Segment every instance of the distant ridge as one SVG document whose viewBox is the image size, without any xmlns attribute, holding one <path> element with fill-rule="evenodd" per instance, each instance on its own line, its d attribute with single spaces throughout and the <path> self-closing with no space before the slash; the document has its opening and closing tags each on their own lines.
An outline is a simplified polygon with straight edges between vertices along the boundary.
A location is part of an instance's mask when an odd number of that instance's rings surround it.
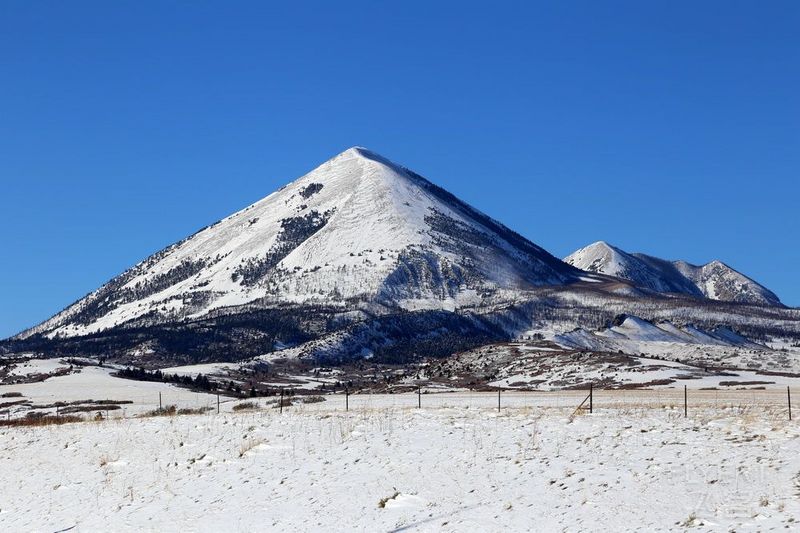
<svg viewBox="0 0 800 533">
<path fill-rule="evenodd" d="M 778 297 L 765 287 L 721 262 L 716 260 L 700 266 L 693 265 L 683 261 L 670 261 L 639 253 L 628 253 L 603 241 L 598 241 L 571 254 L 565 258 L 565 262 L 583 270 L 604 274 L 631 281 L 640 287 L 663 293 L 679 293 L 716 300 L 760 305 L 783 306 Z"/>
</svg>

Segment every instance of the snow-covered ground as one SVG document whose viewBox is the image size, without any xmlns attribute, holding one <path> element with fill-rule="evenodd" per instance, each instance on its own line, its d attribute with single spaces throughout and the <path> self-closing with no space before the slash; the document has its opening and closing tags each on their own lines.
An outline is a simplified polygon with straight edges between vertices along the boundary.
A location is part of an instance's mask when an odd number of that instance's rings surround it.
<svg viewBox="0 0 800 533">
<path fill-rule="evenodd" d="M 28 376 L 40 374 L 50 374 L 62 370 L 67 369 L 70 365 L 66 363 L 62 363 L 59 359 L 31 359 L 18 364 L 9 372 L 9 376 Z"/>
<path fill-rule="evenodd" d="M 486 384 L 493 387 L 532 390 L 555 390 L 586 387 L 591 383 L 600 388 L 672 387 L 697 389 L 715 387 L 721 388 L 745 386 L 756 387 L 783 385 L 800 386 L 800 374 L 791 374 L 800 370 L 800 352 L 761 349 L 757 350 L 746 347 L 652 341 L 637 341 L 649 351 L 656 352 L 653 357 L 630 355 L 607 349 L 597 351 L 560 349 L 539 345 L 535 342 L 517 342 L 486 345 L 460 353 L 445 360 L 433 362 L 423 371 L 424 376 L 439 380 L 440 384 L 466 388 L 478 388 L 470 385 L 477 378 L 486 379 Z"/>
<path fill-rule="evenodd" d="M 11 406 L 0 411 L 5 418 L 7 409 L 12 417 L 23 416 L 32 409 L 46 413 L 54 412 L 54 408 L 36 409 L 37 405 L 51 405 L 55 402 L 73 402 L 91 400 L 131 401 L 133 403 L 122 405 L 118 411 L 111 412 L 111 416 L 129 416 L 159 408 L 159 400 L 162 405 L 175 405 L 181 408 L 199 408 L 216 407 L 217 395 L 199 393 L 164 383 L 135 381 L 112 376 L 113 368 L 89 366 L 67 375 L 52 377 L 42 382 L 0 386 L 0 395 L 11 393 L 21 393 L 21 398 L 9 398 L 9 400 L 29 400 L 29 404 Z M 37 368 L 47 366 L 41 364 L 41 360 L 31 360 L 30 364 Z M 229 399 L 223 398 L 226 406 L 230 404 Z M 58 360 L 51 360 L 55 366 L 59 366 Z"/>
<path fill-rule="evenodd" d="M 718 327 L 711 331 L 706 331 L 691 325 L 679 327 L 668 321 L 659 322 L 655 324 L 634 316 L 627 316 L 623 323 L 597 331 L 589 331 L 583 328 L 547 337 L 564 348 L 579 349 L 655 357 L 677 361 L 691 361 L 697 366 L 709 366 L 800 373 L 800 349 L 784 341 L 775 341 L 772 346 L 757 344 L 726 327 Z"/>
<path fill-rule="evenodd" d="M 226 376 L 229 370 L 236 369 L 239 365 L 228 363 L 205 363 L 207 364 L 186 365 L 166 368 L 162 368 L 161 371 L 166 374 L 170 374 L 195 377 L 199 374 Z"/>
<path fill-rule="evenodd" d="M 0 494 L 0 528 L 5 531 L 269 531 L 438 531 L 675 530 L 693 526 L 703 530 L 742 531 L 793 528 L 800 511 L 799 425 L 788 421 L 777 392 L 746 391 L 728 408 L 697 391 L 709 401 L 682 418 L 682 410 L 629 403 L 605 408 L 601 392 L 594 414 L 571 415 L 574 405 L 567 392 L 557 395 L 571 405 L 546 409 L 522 406 L 497 413 L 491 406 L 493 395 L 481 394 L 470 408 L 425 407 L 434 395 L 423 395 L 423 410 L 410 407 L 413 395 L 351 397 L 351 411 L 343 412 L 339 396 L 327 402 L 278 410 L 118 420 L 51 427 L 0 429 L 0 463 L 4 487 Z M 645 391 L 608 392 L 608 407 L 614 395 L 641 396 Z M 766 403 L 750 403 L 746 398 L 758 394 Z"/>
</svg>

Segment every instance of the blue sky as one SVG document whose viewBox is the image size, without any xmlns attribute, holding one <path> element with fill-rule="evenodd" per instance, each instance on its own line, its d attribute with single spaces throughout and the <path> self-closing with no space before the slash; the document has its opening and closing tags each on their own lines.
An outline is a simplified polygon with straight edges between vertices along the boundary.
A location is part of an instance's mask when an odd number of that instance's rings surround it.
<svg viewBox="0 0 800 533">
<path fill-rule="evenodd" d="M 414 169 L 559 256 L 601 238 L 626 249 L 699 263 L 718 258 L 765 284 L 791 305 L 800 306 L 800 227 L 797 177 L 800 166 L 800 3 L 794 2 L 376 2 L 17 2 L 0 3 L 0 250 L 0 338 L 41 321 L 155 251 L 251 203 L 351 145 L 362 145 Z"/>
</svg>

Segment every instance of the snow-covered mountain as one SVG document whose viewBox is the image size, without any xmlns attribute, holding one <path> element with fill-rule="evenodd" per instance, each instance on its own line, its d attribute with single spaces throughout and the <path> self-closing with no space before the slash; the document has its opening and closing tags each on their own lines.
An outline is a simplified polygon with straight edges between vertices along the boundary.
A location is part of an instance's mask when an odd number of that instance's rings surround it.
<svg viewBox="0 0 800 533">
<path fill-rule="evenodd" d="M 22 334 L 21 338 L 35 334 L 61 338 L 93 334 L 121 326 L 150 325 L 201 319 L 216 311 L 236 309 L 273 309 L 288 305 L 314 305 L 337 306 L 345 310 L 382 308 L 455 310 L 463 305 L 474 304 L 499 291 L 516 291 L 544 285 L 558 285 L 576 281 L 584 274 L 410 170 L 358 146 L 345 151 L 309 173 L 254 204 L 153 255 L 42 324 Z"/>
<path fill-rule="evenodd" d="M 781 307 L 776 296 L 746 277 L 718 262 L 699 267 L 625 252 L 601 242 L 579 251 L 563 261 L 410 170 L 363 148 L 351 148 L 254 204 L 149 257 L 43 323 L 0 344 L 0 353 L 37 352 L 45 354 L 111 356 L 120 362 L 137 363 L 144 358 L 156 364 L 222 361 L 303 359 L 325 364 L 370 357 L 381 362 L 401 363 L 427 356 L 444 356 L 494 342 L 508 341 L 530 333 L 556 335 L 579 329 L 596 332 L 622 313 L 661 323 L 696 324 L 709 332 L 725 326 L 758 340 L 773 337 L 800 338 L 800 314 Z M 674 298 L 676 292 L 693 298 Z"/>
<path fill-rule="evenodd" d="M 751 304 L 781 306 L 781 302 L 776 295 L 758 283 L 719 261 L 713 261 L 700 267 L 683 261 L 669 261 L 639 253 L 629 253 L 600 240 L 565 257 L 565 262 L 586 271 L 605 274 L 630 281 L 640 287 L 663 293 L 677 293 L 716 300 Z"/>
</svg>

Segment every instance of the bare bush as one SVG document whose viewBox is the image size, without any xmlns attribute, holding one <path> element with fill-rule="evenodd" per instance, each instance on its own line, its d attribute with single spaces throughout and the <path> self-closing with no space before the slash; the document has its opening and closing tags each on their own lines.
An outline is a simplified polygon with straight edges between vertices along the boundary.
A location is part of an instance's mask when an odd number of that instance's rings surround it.
<svg viewBox="0 0 800 533">
<path fill-rule="evenodd" d="M 256 409 L 258 408 L 258 404 L 254 402 L 243 402 L 233 406 L 233 411 L 251 410 Z"/>
</svg>

